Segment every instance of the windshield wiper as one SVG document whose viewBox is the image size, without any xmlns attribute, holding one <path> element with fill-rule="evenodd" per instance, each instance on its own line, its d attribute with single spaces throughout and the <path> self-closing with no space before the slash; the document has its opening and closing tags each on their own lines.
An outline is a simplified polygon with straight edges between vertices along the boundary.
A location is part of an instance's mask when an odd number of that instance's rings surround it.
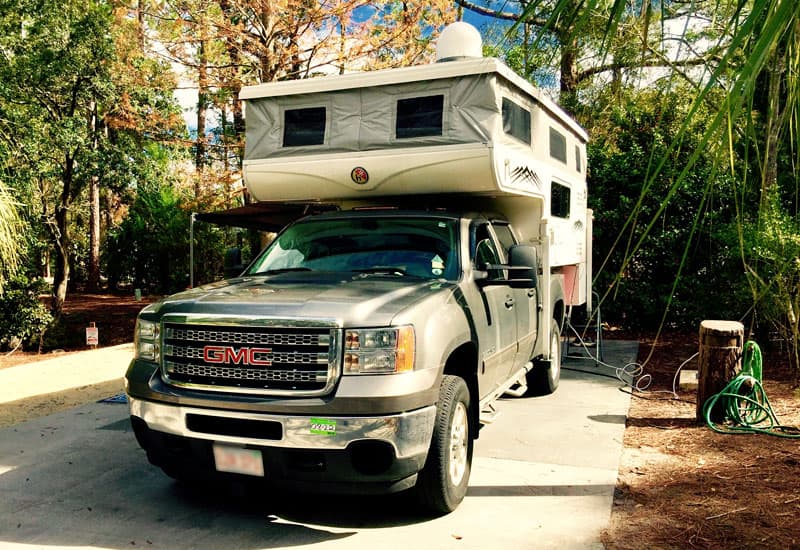
<svg viewBox="0 0 800 550">
<path fill-rule="evenodd" d="M 307 267 L 289 267 L 291 268 L 286 268 L 274 269 L 255 273 L 252 275 L 272 275 L 293 272 L 308 271 L 312 271 L 312 269 Z"/>
<path fill-rule="evenodd" d="M 374 266 L 374 267 L 359 269 L 355 269 L 352 271 L 359 273 L 369 274 L 373 274 L 403 276 L 411 276 L 403 269 L 398 267 L 388 266 Z"/>
</svg>

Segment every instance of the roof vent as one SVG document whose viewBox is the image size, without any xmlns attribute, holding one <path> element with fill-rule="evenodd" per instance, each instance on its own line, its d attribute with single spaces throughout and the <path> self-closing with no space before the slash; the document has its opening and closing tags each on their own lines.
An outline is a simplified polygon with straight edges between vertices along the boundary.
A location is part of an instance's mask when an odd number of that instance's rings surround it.
<svg viewBox="0 0 800 550">
<path fill-rule="evenodd" d="M 436 58 L 437 62 L 442 62 L 462 59 L 467 58 L 482 58 L 482 42 L 481 35 L 475 27 L 465 22 L 454 22 L 446 27 L 441 33 L 437 42 L 436 51 Z"/>
</svg>

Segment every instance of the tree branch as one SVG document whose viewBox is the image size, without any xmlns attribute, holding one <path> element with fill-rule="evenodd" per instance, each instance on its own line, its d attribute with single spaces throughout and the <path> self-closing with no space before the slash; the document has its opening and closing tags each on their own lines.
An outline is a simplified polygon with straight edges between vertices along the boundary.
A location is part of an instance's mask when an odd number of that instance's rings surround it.
<svg viewBox="0 0 800 550">
<path fill-rule="evenodd" d="M 704 65 L 717 58 L 712 56 L 708 58 L 695 58 L 682 60 L 672 61 L 662 58 L 654 57 L 639 62 L 631 63 L 611 63 L 589 68 L 578 73 L 578 82 L 581 82 L 591 77 L 601 73 L 616 70 L 644 68 L 673 67 L 687 67 Z"/>
<path fill-rule="evenodd" d="M 498 19 L 516 22 L 521 21 L 522 14 L 510 12 L 497 11 L 473 3 L 468 0 L 456 0 L 456 4 L 475 13 L 486 16 Z M 546 25 L 547 21 L 543 19 L 529 17 L 524 21 L 536 26 L 543 27 Z"/>
</svg>

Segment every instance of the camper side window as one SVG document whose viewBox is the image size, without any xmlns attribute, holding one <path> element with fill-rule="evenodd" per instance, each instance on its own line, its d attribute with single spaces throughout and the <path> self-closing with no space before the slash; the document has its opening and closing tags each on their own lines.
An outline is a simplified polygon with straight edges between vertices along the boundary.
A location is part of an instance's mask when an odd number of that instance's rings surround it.
<svg viewBox="0 0 800 550">
<path fill-rule="evenodd" d="M 421 97 L 406 98 L 397 100 L 396 125 L 396 138 L 400 139 L 442 135 L 444 100 L 443 94 Z"/>
<path fill-rule="evenodd" d="M 284 113 L 283 142 L 283 147 L 319 145 L 324 145 L 326 117 L 326 107 L 310 107 L 312 108 L 286 109 Z"/>
<path fill-rule="evenodd" d="M 566 164 L 567 160 L 567 154 L 566 137 L 556 129 L 551 127 L 549 131 L 550 152 L 550 156 Z"/>
<path fill-rule="evenodd" d="M 504 96 L 502 100 L 502 117 L 504 133 L 512 136 L 527 144 L 531 145 L 531 116 L 530 111 L 518 105 Z"/>
<path fill-rule="evenodd" d="M 569 187 L 559 184 L 555 182 L 551 182 L 551 215 L 555 217 L 564 218 L 569 218 L 570 214 L 570 207 L 571 191 Z"/>
<path fill-rule="evenodd" d="M 582 172 L 582 164 L 581 151 L 580 147 L 576 144 L 575 149 L 576 169 L 578 172 Z"/>
</svg>

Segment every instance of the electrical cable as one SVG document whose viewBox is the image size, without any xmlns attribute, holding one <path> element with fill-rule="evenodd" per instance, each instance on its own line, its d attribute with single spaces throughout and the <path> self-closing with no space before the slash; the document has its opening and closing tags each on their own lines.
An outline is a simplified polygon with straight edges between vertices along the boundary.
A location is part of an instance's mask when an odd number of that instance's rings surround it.
<svg viewBox="0 0 800 550">
<path fill-rule="evenodd" d="M 616 379 L 635 391 L 645 392 L 652 382 L 652 375 L 648 374 L 643 374 L 644 370 L 642 365 L 636 362 L 631 362 L 621 367 L 614 366 L 603 361 L 591 353 L 588 345 L 570 321 L 570 316 L 568 313 L 564 328 L 571 330 L 574 335 L 587 355 L 586 359 L 590 359 L 594 361 L 596 365 L 602 366 L 614 370 L 613 376 L 602 373 L 589 373 Z M 566 370 L 579 370 L 561 366 Z M 673 391 L 674 397 L 678 395 Z M 628 376 L 628 380 L 624 379 Z"/>
<path fill-rule="evenodd" d="M 679 375 L 684 366 L 697 357 L 699 352 L 694 354 L 683 362 L 676 371 L 673 378 L 672 391 L 664 390 L 648 390 L 653 381 L 652 375 L 644 372 L 644 366 L 637 362 L 631 362 L 621 367 L 617 367 L 604 362 L 598 356 L 594 356 L 582 336 L 570 322 L 571 318 L 568 312 L 564 329 L 570 329 L 588 357 L 579 357 L 583 359 L 592 359 L 596 365 L 608 368 L 614 371 L 613 375 L 597 372 L 592 372 L 579 369 L 573 369 L 562 365 L 561 369 L 587 373 L 610 378 L 617 380 L 632 390 L 631 395 L 637 396 L 635 392 L 666 393 L 671 395 L 673 400 L 683 401 L 693 403 L 695 402 L 682 399 L 677 392 L 677 387 Z"/>
</svg>

